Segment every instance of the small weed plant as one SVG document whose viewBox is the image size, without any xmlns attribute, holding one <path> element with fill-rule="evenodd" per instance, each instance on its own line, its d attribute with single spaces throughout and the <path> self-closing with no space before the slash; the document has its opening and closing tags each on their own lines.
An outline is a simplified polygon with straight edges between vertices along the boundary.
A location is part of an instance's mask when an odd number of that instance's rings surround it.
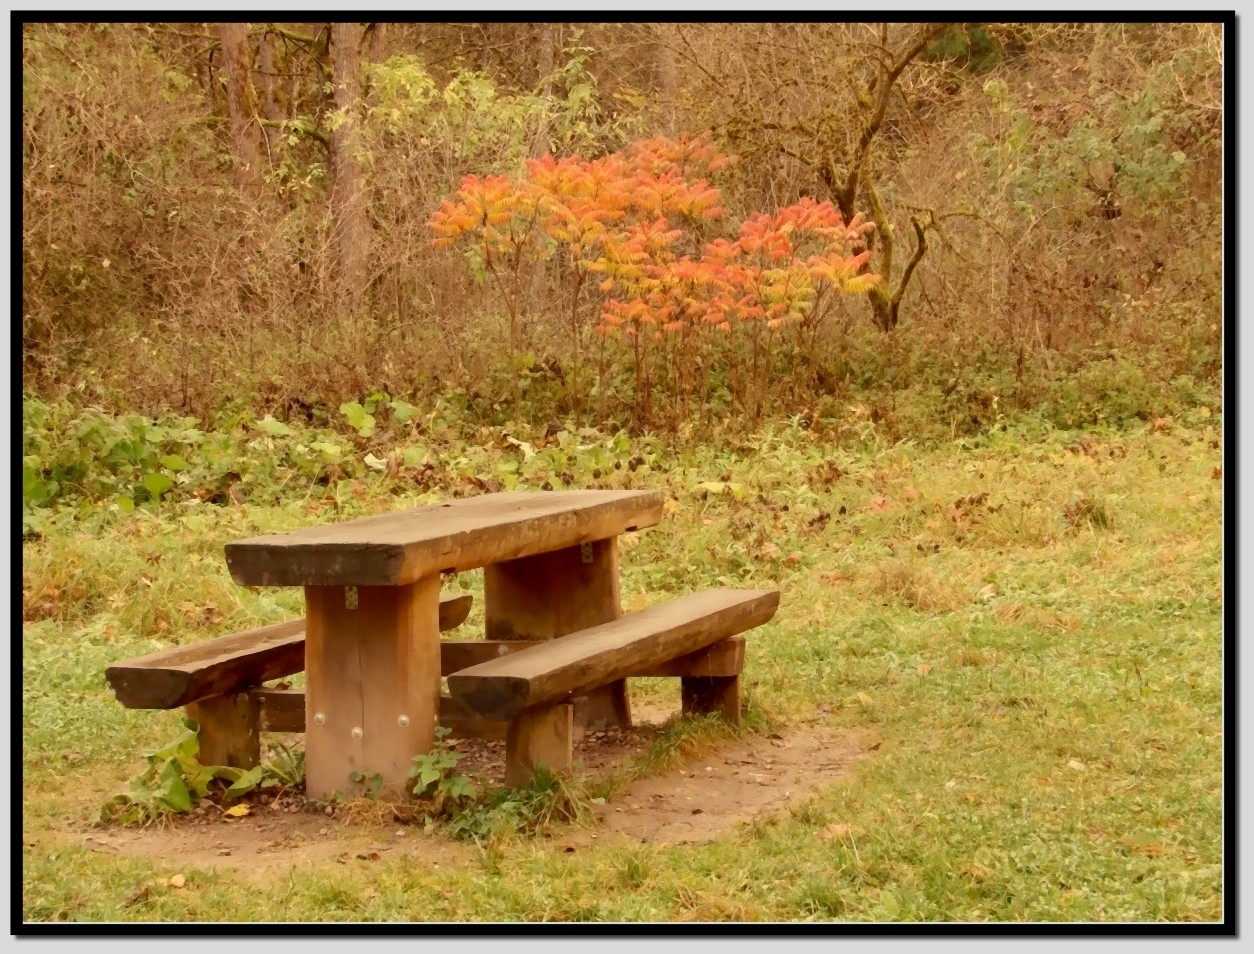
<svg viewBox="0 0 1254 954">
<path fill-rule="evenodd" d="M 211 797 L 230 812 L 232 803 L 257 790 L 292 787 L 303 782 L 303 755 L 297 756 L 284 746 L 277 767 L 263 764 L 247 770 L 229 766 L 204 765 L 199 760 L 199 725 L 194 719 L 184 719 L 180 733 L 172 740 L 148 755 L 146 767 L 130 781 L 125 792 L 114 795 L 101 807 L 100 820 L 104 822 L 145 825 L 169 820 L 170 816 L 190 812 L 201 801 Z"/>
<path fill-rule="evenodd" d="M 468 777 L 454 771 L 462 756 L 448 747 L 447 740 L 450 730 L 442 725 L 436 728 L 437 741 L 431 752 L 415 757 L 408 777 L 413 783 L 412 792 L 416 797 L 430 801 L 428 818 L 436 818 L 455 813 L 457 809 L 473 800 L 476 795 L 476 790 Z"/>
<path fill-rule="evenodd" d="M 530 785 L 519 789 L 503 787 L 494 790 L 482 801 L 452 815 L 448 820 L 446 830 L 454 838 L 479 842 L 544 832 L 565 824 L 587 824 L 591 818 L 591 805 L 605 798 L 594 798 L 585 783 L 542 767 L 535 772 Z"/>
</svg>

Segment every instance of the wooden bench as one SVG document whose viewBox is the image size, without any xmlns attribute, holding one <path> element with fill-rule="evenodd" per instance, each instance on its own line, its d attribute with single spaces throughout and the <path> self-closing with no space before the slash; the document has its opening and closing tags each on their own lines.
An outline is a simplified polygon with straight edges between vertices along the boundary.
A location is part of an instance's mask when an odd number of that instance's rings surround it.
<svg viewBox="0 0 1254 954">
<path fill-rule="evenodd" d="M 303 695 L 262 688 L 262 683 L 305 671 L 305 620 L 301 618 L 121 661 L 106 669 L 106 678 L 117 699 L 128 708 L 167 709 L 186 707 L 188 716 L 199 722 L 200 762 L 249 768 L 258 764 L 260 753 L 259 731 L 304 731 Z M 462 624 L 469 612 L 473 598 L 468 594 L 442 594 L 439 603 L 439 627 L 442 632 Z M 470 664 L 453 649 L 450 659 Z"/>
<path fill-rule="evenodd" d="M 506 740 L 506 784 L 524 786 L 540 764 L 559 772 L 571 768 L 571 744 L 582 730 L 581 707 L 593 690 L 628 677 L 676 677 L 681 679 L 681 702 L 684 713 L 717 713 L 734 724 L 740 719 L 739 677 L 744 665 L 745 645 L 739 634 L 770 619 L 778 606 L 778 591 L 712 589 L 549 640 L 440 640 L 440 669 L 451 691 L 439 697 L 438 721 L 457 737 Z M 118 700 L 130 708 L 171 709 L 183 706 L 200 725 L 200 762 L 250 768 L 260 761 L 260 732 L 305 732 L 305 693 L 299 689 L 267 688 L 262 683 L 304 670 L 304 620 L 294 620 L 118 662 L 106 669 L 106 677 Z M 439 630 L 450 630 L 465 620 L 472 602 L 469 593 L 440 596 Z"/>
<path fill-rule="evenodd" d="M 678 675 L 681 679 L 681 708 L 688 713 L 716 712 L 735 724 L 740 718 L 739 677 L 743 664 L 743 641 L 730 638 L 770 620 L 778 607 L 779 592 L 771 590 L 708 590 L 524 648 L 503 658 L 492 659 L 447 675 L 452 704 L 483 720 L 509 721 L 506 736 L 506 784 L 517 787 L 528 783 L 536 768 L 544 764 L 556 772 L 571 768 L 575 699 L 612 682 L 634 675 Z"/>
</svg>

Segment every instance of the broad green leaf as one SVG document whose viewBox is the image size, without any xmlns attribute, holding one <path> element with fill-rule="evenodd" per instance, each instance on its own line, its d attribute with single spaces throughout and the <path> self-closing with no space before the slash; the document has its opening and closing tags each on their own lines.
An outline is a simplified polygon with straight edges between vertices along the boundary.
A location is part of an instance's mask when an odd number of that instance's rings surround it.
<svg viewBox="0 0 1254 954">
<path fill-rule="evenodd" d="M 460 775 L 454 775 L 445 780 L 440 786 L 450 798 L 457 799 L 474 797 L 476 793 L 475 789 L 466 776 Z"/>
<path fill-rule="evenodd" d="M 187 470 L 189 466 L 185 459 L 177 455 L 170 454 L 164 455 L 160 458 L 161 465 L 170 470 L 177 471 Z"/>
<path fill-rule="evenodd" d="M 174 483 L 172 479 L 166 475 L 158 472 L 152 472 L 144 475 L 142 481 L 145 486 L 154 499 L 159 499 L 161 495 L 173 487 Z"/>
<path fill-rule="evenodd" d="M 23 478 L 23 500 L 28 503 L 35 503 L 47 499 L 49 492 L 48 482 L 44 480 L 37 474 L 28 469 L 24 469 Z"/>
<path fill-rule="evenodd" d="M 159 787 L 158 791 L 160 799 L 172 810 L 178 812 L 185 812 L 191 810 L 192 802 L 190 793 L 183 778 L 177 759 L 166 762 L 158 776 Z"/>
<path fill-rule="evenodd" d="M 398 398 L 392 400 L 391 405 L 395 419 L 399 423 L 405 423 L 415 416 L 418 412 L 418 408 Z"/>
<path fill-rule="evenodd" d="M 346 402 L 340 406 L 340 410 L 345 416 L 351 426 L 363 437 L 367 437 L 374 433 L 376 426 L 375 418 L 359 402 Z"/>
<path fill-rule="evenodd" d="M 264 772 L 264 767 L 259 765 L 239 775 L 239 776 L 224 794 L 228 800 L 241 797 L 259 786 L 263 778 Z"/>
<path fill-rule="evenodd" d="M 284 423 L 278 421 L 268 414 L 261 421 L 257 422 L 257 427 L 267 434 L 274 436 L 283 436 L 292 434 L 292 429 Z"/>
<path fill-rule="evenodd" d="M 23 492 L 24 500 L 31 502 L 44 499 L 47 494 L 47 485 L 42 476 L 42 464 L 38 457 L 32 456 L 24 458 L 23 467 Z"/>
<path fill-rule="evenodd" d="M 310 444 L 311 449 L 316 450 L 333 460 L 338 459 L 343 453 L 344 449 L 339 445 L 334 443 L 322 441 L 315 441 Z"/>
<path fill-rule="evenodd" d="M 124 495 L 119 495 L 116 500 L 120 512 L 125 513 L 130 513 L 134 511 L 135 507 L 134 501 L 130 496 Z"/>
</svg>

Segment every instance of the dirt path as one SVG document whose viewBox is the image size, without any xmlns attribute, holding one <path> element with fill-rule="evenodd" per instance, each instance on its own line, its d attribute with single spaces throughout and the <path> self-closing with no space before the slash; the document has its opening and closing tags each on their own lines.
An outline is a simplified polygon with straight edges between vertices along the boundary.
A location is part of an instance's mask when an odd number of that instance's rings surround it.
<svg viewBox="0 0 1254 954">
<path fill-rule="evenodd" d="M 757 817 L 776 812 L 841 779 L 866 748 L 850 731 L 801 724 L 767 736 L 752 736 L 723 744 L 670 773 L 637 780 L 606 804 L 598 806 L 595 829 L 573 827 L 553 838 L 554 849 L 569 852 L 595 845 L 626 842 L 679 843 L 709 840 Z M 455 866 L 473 861 L 475 848 L 412 825 L 399 824 L 382 805 L 374 817 L 362 814 L 330 816 L 297 802 L 253 805 L 248 815 L 234 818 L 209 805 L 196 815 L 165 826 L 140 829 L 84 826 L 74 834 L 79 842 L 96 852 L 145 857 L 172 868 L 231 869 L 258 880 L 269 880 L 277 873 L 318 862 L 374 860 L 397 854 L 420 855 L 425 864 Z M 574 753 L 583 771 L 596 772 L 645 751 L 671 712 L 637 712 L 637 728 L 583 739 Z M 463 768 L 481 783 L 498 784 L 503 773 L 503 743 L 462 742 Z"/>
</svg>

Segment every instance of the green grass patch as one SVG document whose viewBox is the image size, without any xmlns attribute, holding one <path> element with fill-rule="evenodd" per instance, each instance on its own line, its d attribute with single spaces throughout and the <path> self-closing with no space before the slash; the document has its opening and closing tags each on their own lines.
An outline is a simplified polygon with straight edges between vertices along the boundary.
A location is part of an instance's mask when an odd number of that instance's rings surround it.
<svg viewBox="0 0 1254 954">
<path fill-rule="evenodd" d="M 327 434 L 170 431 L 185 443 L 162 499 L 117 501 L 144 477 L 110 449 L 114 424 L 97 421 L 91 461 L 74 472 L 51 437 L 38 446 L 66 479 L 29 504 L 23 555 L 23 918 L 32 921 L 1079 921 L 1210 921 L 1222 918 L 1222 502 L 1220 422 L 1206 417 L 1188 425 L 1103 432 L 1006 431 L 929 448 L 876 440 L 839 444 L 833 433 L 779 423 L 756 434 L 714 434 L 704 446 L 592 432 L 536 433 L 432 426 L 397 430 L 386 450 L 338 437 L 340 475 L 303 453 Z M 479 852 L 468 863 L 430 867 L 406 858 L 313 862 L 265 884 L 233 878 L 229 869 L 186 870 L 187 886 L 175 890 L 162 863 L 86 850 L 73 837 L 179 727 L 179 713 L 131 712 L 115 702 L 102 676 L 113 660 L 301 614 L 299 592 L 241 588 L 229 581 L 221 546 L 243 536 L 412 506 L 491 488 L 548 486 L 661 488 L 670 500 L 661 525 L 622 539 L 623 605 L 629 611 L 707 586 L 774 586 L 783 592 L 777 618 L 749 634 L 745 675 L 750 730 L 783 732 L 807 719 L 871 733 L 881 744 L 844 779 L 796 806 L 698 845 L 627 844 L 562 854 L 545 835 L 588 821 L 591 799 L 611 799 L 634 774 L 666 772 L 727 743 L 728 729 L 698 719 L 671 727 L 645 756 L 595 788 L 557 780 L 528 793 L 480 798 Z M 217 474 L 239 473 L 252 494 L 215 496 Z M 662 698 L 666 683 L 641 682 L 642 698 Z M 481 595 L 481 575 L 464 574 L 459 585 Z M 196 457 L 207 445 L 227 456 L 213 465 Z M 254 454 L 248 475 L 226 458 Z M 162 461 L 138 448 L 139 468 Z"/>
</svg>

